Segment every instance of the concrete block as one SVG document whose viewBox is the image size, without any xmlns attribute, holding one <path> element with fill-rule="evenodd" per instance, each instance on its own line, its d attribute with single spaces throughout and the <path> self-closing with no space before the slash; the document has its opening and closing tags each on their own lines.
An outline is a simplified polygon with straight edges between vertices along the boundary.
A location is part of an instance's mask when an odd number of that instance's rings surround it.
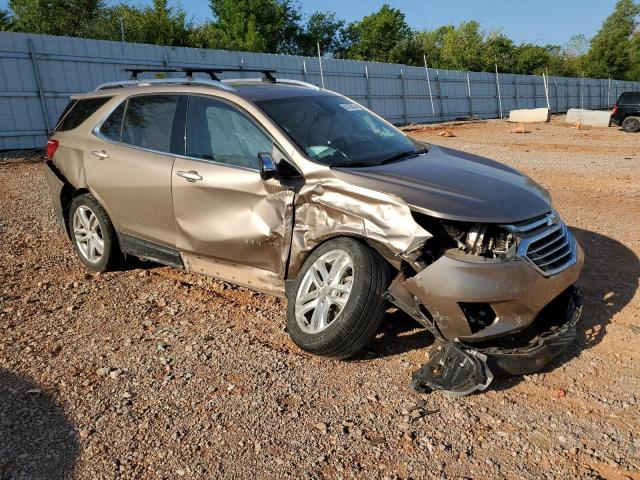
<svg viewBox="0 0 640 480">
<path fill-rule="evenodd" d="M 524 123 L 549 122 L 549 108 L 538 108 L 536 109 L 529 109 L 513 110 L 510 112 L 509 121 L 516 123 Z"/>
<path fill-rule="evenodd" d="M 566 121 L 567 123 L 576 124 L 580 123 L 581 125 L 597 127 L 608 127 L 610 123 L 611 113 L 607 111 L 601 111 L 577 109 L 571 109 L 567 112 Z"/>
</svg>

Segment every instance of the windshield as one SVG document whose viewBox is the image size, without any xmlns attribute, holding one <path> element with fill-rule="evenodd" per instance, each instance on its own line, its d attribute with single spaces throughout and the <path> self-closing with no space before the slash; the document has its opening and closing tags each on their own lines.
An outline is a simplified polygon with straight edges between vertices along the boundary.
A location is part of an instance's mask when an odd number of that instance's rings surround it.
<svg viewBox="0 0 640 480">
<path fill-rule="evenodd" d="M 406 136 L 357 104 L 343 97 L 332 95 L 318 95 L 267 100 L 256 102 L 258 106 L 282 128 L 297 145 L 310 157 L 320 163 L 331 166 L 351 166 L 366 167 L 404 159 L 421 153 L 425 150 Z"/>
</svg>

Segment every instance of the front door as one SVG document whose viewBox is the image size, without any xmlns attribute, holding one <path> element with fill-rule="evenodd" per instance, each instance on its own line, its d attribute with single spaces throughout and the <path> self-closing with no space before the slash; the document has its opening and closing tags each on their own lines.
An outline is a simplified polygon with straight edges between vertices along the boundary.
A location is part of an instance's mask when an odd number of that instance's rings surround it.
<svg viewBox="0 0 640 480">
<path fill-rule="evenodd" d="M 278 179 L 263 180 L 260 175 L 258 153 L 263 152 L 271 153 L 274 148 L 272 139 L 245 113 L 225 101 L 203 96 L 192 96 L 189 101 L 186 133 L 186 158 L 180 157 L 175 159 L 172 176 L 173 203 L 177 229 L 177 247 L 183 254 L 187 268 L 209 274 L 233 282 L 268 291 L 280 289 L 273 284 L 282 282 L 289 247 L 292 224 L 291 216 L 294 193 L 280 183 Z"/>
</svg>

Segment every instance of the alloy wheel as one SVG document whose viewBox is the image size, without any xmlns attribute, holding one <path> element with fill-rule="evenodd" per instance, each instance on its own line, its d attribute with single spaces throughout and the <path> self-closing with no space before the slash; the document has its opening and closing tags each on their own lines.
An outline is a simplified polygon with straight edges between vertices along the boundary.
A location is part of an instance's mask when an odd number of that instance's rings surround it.
<svg viewBox="0 0 640 480">
<path fill-rule="evenodd" d="M 307 271 L 304 276 L 297 294 L 295 305 L 295 315 L 297 324 L 303 331 L 313 334 L 318 333 L 327 328 L 333 323 L 343 310 L 348 300 L 352 290 L 354 270 L 353 261 L 348 253 L 343 250 L 337 249 L 325 253 L 314 262 Z"/>
<path fill-rule="evenodd" d="M 104 241 L 100 224 L 97 217 L 92 210 L 85 206 L 80 205 L 76 210 L 73 217 L 73 231 L 76 244 L 80 253 L 84 259 L 91 263 L 99 263 L 104 254 Z"/>
</svg>

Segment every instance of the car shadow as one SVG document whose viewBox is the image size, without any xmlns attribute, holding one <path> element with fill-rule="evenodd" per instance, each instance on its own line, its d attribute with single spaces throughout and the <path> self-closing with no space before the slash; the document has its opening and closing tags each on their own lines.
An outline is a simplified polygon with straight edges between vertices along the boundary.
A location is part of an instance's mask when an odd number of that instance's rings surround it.
<svg viewBox="0 0 640 480">
<path fill-rule="evenodd" d="M 40 479 L 44 480 L 72 478 L 76 457 L 78 453 L 78 443 L 74 427 L 54 398 L 32 382 L 12 372 L 0 368 L 0 480 L 7 480 L 17 478 Z"/>
<path fill-rule="evenodd" d="M 398 355 L 412 350 L 425 349 L 433 344 L 434 340 L 434 336 L 406 313 L 396 308 L 392 308 L 386 313 L 382 324 L 376 336 L 370 341 L 365 350 L 354 358 L 356 360 L 363 360 Z"/>
</svg>

